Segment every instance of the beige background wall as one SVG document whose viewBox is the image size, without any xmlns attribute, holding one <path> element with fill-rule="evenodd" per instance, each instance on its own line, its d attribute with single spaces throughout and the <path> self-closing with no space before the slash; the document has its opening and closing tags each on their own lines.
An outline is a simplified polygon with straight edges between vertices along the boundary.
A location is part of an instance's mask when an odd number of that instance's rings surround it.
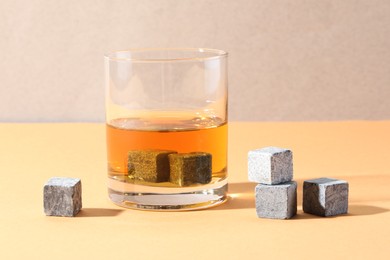
<svg viewBox="0 0 390 260">
<path fill-rule="evenodd" d="M 104 121 L 103 54 L 108 51 L 133 47 L 204 47 L 224 49 L 230 53 L 229 63 L 230 97 L 230 120 L 321 120 L 370 119 L 390 119 L 390 0 L 293 0 L 289 1 L 273 0 L 217 1 L 185 0 L 158 0 L 154 1 L 122 0 L 74 0 L 70 1 L 0 0 L 0 121 Z"/>
</svg>

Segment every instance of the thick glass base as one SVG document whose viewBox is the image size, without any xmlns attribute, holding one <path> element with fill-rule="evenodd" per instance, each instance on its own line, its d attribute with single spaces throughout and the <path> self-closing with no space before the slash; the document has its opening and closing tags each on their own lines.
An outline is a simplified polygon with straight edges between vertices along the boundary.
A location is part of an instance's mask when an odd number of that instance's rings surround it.
<svg viewBox="0 0 390 260">
<path fill-rule="evenodd" d="M 225 202 L 227 198 L 227 180 L 221 181 L 213 184 L 187 188 L 162 188 L 150 187 L 126 183 L 127 184 L 122 183 L 120 187 L 118 187 L 118 182 L 111 179 L 109 179 L 108 190 L 109 196 L 112 201 L 119 206 L 133 209 L 159 211 L 175 211 L 198 210 L 216 206 Z"/>
</svg>

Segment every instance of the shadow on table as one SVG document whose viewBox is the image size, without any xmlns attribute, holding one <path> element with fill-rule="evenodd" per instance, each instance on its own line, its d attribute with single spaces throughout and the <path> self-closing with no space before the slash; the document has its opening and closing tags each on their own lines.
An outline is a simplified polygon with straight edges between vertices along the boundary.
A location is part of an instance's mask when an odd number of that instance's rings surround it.
<svg viewBox="0 0 390 260">
<path fill-rule="evenodd" d="M 77 216 L 78 217 L 113 217 L 118 215 L 122 213 L 125 210 L 119 209 L 100 208 L 83 208 L 79 213 Z"/>
<path fill-rule="evenodd" d="M 372 215 L 384 213 L 390 211 L 389 209 L 384 208 L 375 206 L 367 205 L 349 205 L 349 213 L 346 215 L 351 216 L 357 216 Z"/>
<path fill-rule="evenodd" d="M 305 213 L 301 210 L 299 210 L 296 216 L 291 219 L 293 220 L 316 219 L 320 219 L 327 218 L 325 219 L 340 218 L 348 217 L 363 216 L 372 215 L 384 213 L 390 211 L 389 209 L 374 206 L 366 205 L 349 205 L 349 207 L 348 214 L 340 214 L 342 215 L 323 217 L 314 215 L 306 213 Z"/>
<path fill-rule="evenodd" d="M 255 201 L 254 190 L 257 183 L 244 182 L 242 183 L 229 183 L 229 199 L 223 204 L 209 210 L 243 209 L 255 208 Z M 363 202 L 354 198 L 352 194 L 350 194 L 350 203 L 349 207 L 348 214 L 330 217 L 326 218 L 332 218 L 354 216 L 358 216 L 373 215 L 378 214 L 385 213 L 390 211 L 390 209 L 364 204 L 350 204 L 355 202 Z M 298 179 L 297 199 L 298 207 L 302 207 L 302 194 L 303 180 Z M 323 218 L 318 216 L 307 214 L 300 210 L 297 216 L 293 219 L 306 219 Z M 353 188 L 358 189 L 361 184 L 359 183 L 355 183 L 355 178 L 352 177 L 348 177 L 344 179 L 346 179 L 356 187 Z M 371 196 L 374 202 L 377 199 L 387 199 L 387 197 L 375 197 Z M 378 178 L 373 178 L 369 175 L 371 182 Z M 375 187 L 375 183 L 367 182 Z M 362 177 L 361 175 L 360 178 L 356 178 L 360 180 Z M 370 201 L 367 201 L 368 204 Z"/>
</svg>

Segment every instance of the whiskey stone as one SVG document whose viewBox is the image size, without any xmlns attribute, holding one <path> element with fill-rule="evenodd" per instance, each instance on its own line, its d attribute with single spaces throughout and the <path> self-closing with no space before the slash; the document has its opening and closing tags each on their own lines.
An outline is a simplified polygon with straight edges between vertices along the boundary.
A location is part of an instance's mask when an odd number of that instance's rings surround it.
<svg viewBox="0 0 390 260">
<path fill-rule="evenodd" d="M 175 151 L 153 150 L 136 150 L 128 152 L 128 175 L 131 179 L 148 182 L 155 182 L 153 183 L 161 182 L 165 182 L 169 181 L 170 170 L 169 169 L 169 163 L 168 154 L 176 153 Z"/>
<path fill-rule="evenodd" d="M 249 181 L 265 184 L 278 184 L 291 181 L 293 178 L 293 168 L 292 153 L 290 150 L 281 148 L 273 147 L 267 147 L 265 148 L 249 151 L 248 156 L 248 177 Z"/>
<path fill-rule="evenodd" d="M 274 185 L 258 184 L 255 189 L 255 198 L 256 210 L 258 217 L 262 218 L 281 219 L 287 219 L 291 218 L 296 215 L 297 209 L 297 184 L 294 180 L 283 184 Z"/>
<path fill-rule="evenodd" d="M 347 181 L 328 178 L 320 178 L 304 181 L 303 190 L 303 212 L 321 216 L 333 216 L 341 214 L 346 214 L 348 211 L 348 193 L 349 185 Z"/>
<path fill-rule="evenodd" d="M 72 217 L 76 216 L 82 207 L 82 200 L 81 196 L 82 192 L 81 187 L 81 183 L 80 179 L 76 178 L 54 177 L 49 179 L 44 186 L 44 211 L 46 215 L 51 216 L 57 216 Z"/>
<path fill-rule="evenodd" d="M 198 183 L 201 184 L 206 184 L 210 182 L 212 177 L 212 155 L 208 153 L 198 152 L 193 153 L 171 154 L 169 155 L 170 169 L 170 182 L 180 186 L 187 186 Z"/>
</svg>

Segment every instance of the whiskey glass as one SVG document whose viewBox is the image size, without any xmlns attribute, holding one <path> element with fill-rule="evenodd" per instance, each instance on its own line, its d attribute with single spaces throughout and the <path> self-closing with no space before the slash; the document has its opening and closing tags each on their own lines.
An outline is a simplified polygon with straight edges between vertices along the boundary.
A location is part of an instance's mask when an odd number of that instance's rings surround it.
<svg viewBox="0 0 390 260">
<path fill-rule="evenodd" d="M 133 49 L 105 54 L 106 127 L 108 174 L 108 191 L 110 199 L 119 206 L 136 209 L 173 211 L 201 209 L 219 205 L 227 199 L 227 111 L 228 93 L 227 70 L 227 53 L 221 50 L 198 48 L 156 48 L 154 49 Z"/>
</svg>

